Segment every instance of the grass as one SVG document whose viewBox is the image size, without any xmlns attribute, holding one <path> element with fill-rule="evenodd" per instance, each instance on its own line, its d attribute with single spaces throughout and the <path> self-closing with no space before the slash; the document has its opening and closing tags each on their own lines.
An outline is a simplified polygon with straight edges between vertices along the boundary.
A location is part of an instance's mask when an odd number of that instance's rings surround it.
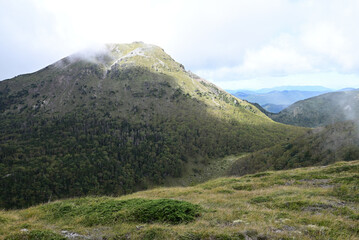
<svg viewBox="0 0 359 240">
<path fill-rule="evenodd" d="M 244 156 L 248 155 L 248 153 L 242 153 L 240 154 L 227 156 L 225 157 L 212 159 L 208 159 L 208 163 L 203 163 L 199 161 L 195 162 L 189 162 L 187 163 L 182 175 L 181 178 L 167 178 L 165 184 L 165 185 L 170 187 L 175 186 L 191 186 L 208 181 L 208 180 L 226 176 L 233 162 Z"/>
<path fill-rule="evenodd" d="M 84 198 L 62 201 L 60 201 L 42 206 L 43 218 L 52 222 L 61 221 L 68 222 L 77 221 L 81 224 L 86 226 L 103 225 L 107 225 L 122 222 L 153 223 L 154 222 L 176 224 L 193 221 L 200 213 L 200 207 L 187 202 L 169 199 L 158 199 L 154 200 L 137 198 L 126 200 L 118 200 L 111 198 L 104 197 L 102 198 Z"/>
<path fill-rule="evenodd" d="M 220 178 L 190 187 L 159 188 L 120 197 L 90 197 L 64 200 L 15 211 L 0 211 L 0 239 L 32 239 L 26 237 L 35 230 L 61 237 L 65 231 L 96 239 L 161 239 L 249 239 L 359 239 L 359 207 L 357 187 L 358 185 L 359 161 L 341 162 L 323 167 L 314 167 L 275 172 L 273 171 L 239 177 Z M 25 227 L 29 232 L 21 232 Z M 18 236 L 26 236 L 23 238 L 15 238 Z"/>
</svg>

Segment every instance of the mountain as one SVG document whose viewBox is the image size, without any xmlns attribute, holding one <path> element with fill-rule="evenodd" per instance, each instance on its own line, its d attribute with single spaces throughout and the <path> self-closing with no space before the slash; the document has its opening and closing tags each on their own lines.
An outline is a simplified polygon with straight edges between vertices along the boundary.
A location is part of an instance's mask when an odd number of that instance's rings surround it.
<svg viewBox="0 0 359 240">
<path fill-rule="evenodd" d="M 282 123 L 300 126 L 313 127 L 323 126 L 337 122 L 349 120 L 359 120 L 359 90 L 353 90 L 351 91 L 342 91 L 324 94 L 319 96 L 300 101 L 293 104 L 279 113 L 269 115 L 273 120 Z"/>
<path fill-rule="evenodd" d="M 254 102 L 259 104 L 269 112 L 277 113 L 281 111 L 290 105 L 300 100 L 306 99 L 312 97 L 320 95 L 327 92 L 321 91 L 313 91 L 291 90 L 274 90 L 276 91 L 264 92 L 237 92 L 232 94 L 239 98 L 246 100 L 250 102 Z"/>
<path fill-rule="evenodd" d="M 277 86 L 279 87 L 265 88 L 255 90 L 241 89 L 232 90 L 234 89 L 226 89 L 227 92 L 232 94 L 237 92 L 250 93 L 250 94 L 257 93 L 268 93 L 274 91 L 305 91 L 324 92 L 330 92 L 334 90 L 332 89 L 321 86 Z"/>
<path fill-rule="evenodd" d="M 342 89 L 337 90 L 340 91 L 348 91 L 357 90 L 359 89 L 353 88 L 344 88 Z"/>
<path fill-rule="evenodd" d="M 266 93 L 274 91 L 293 91 L 318 92 L 329 92 L 333 91 L 332 89 L 321 86 L 278 86 L 280 87 L 266 88 L 256 90 L 257 93 Z"/>
<path fill-rule="evenodd" d="M 287 107 L 289 106 L 285 105 L 281 105 L 273 104 L 267 103 L 269 104 L 263 104 L 263 109 L 264 109 L 268 112 L 273 113 L 277 113 L 281 111 Z"/>
<path fill-rule="evenodd" d="M 35 73 L 23 75 L 0 82 L 0 208 L 24 207 L 61 198 L 89 195 L 120 195 L 166 183 L 168 179 L 178 179 L 186 173 L 198 171 L 217 159 L 228 155 L 254 151 L 270 146 L 275 142 L 282 142 L 301 133 L 302 129 L 273 122 L 253 105 L 234 97 L 207 81 L 185 70 L 184 66 L 176 62 L 159 47 L 139 42 L 129 44 L 109 44 L 100 49 L 79 53 L 65 58 Z"/>
<path fill-rule="evenodd" d="M 42 240 L 55 239 L 59 240 L 72 239 L 166 239 L 172 240 L 195 239 L 235 240 L 254 239 L 281 239 L 324 240 L 359 239 L 359 160 L 350 162 L 341 162 L 323 167 L 313 167 L 282 171 L 271 171 L 240 177 L 231 177 L 221 178 L 190 187 L 160 188 L 135 193 L 118 198 L 110 197 L 96 197 L 76 198 L 52 202 L 17 211 L 0 211 L 0 238 L 9 240 L 32 239 Z"/>
<path fill-rule="evenodd" d="M 233 163 L 231 167 L 230 174 L 238 175 L 242 175 L 260 172 L 270 170 L 278 170 L 302 167 L 327 165 L 339 161 L 350 161 L 359 159 L 359 125 L 358 121 L 345 121 L 310 130 L 305 134 L 300 136 L 285 143 L 280 144 L 249 154 L 243 156 Z"/>
</svg>

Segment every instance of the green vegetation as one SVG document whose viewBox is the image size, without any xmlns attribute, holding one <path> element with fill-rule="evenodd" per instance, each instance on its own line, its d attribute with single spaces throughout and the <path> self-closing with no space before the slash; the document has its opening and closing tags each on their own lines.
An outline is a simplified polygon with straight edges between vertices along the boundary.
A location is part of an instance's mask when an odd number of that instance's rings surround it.
<svg viewBox="0 0 359 240">
<path fill-rule="evenodd" d="M 283 142 L 302 133 L 303 129 L 273 122 L 252 105 L 236 98 L 188 72 L 161 49 L 157 47 L 140 43 L 124 45 L 108 45 L 108 53 L 97 54 L 89 59 L 73 56 L 64 59 L 35 73 L 20 76 L 0 82 L 0 208 L 21 208 L 58 199 L 91 195 L 106 195 L 117 196 L 152 187 L 156 185 L 179 183 L 182 176 L 195 176 L 182 184 L 191 184 L 205 180 L 211 177 L 207 173 L 219 168 L 216 160 L 229 155 L 237 155 L 271 146 L 275 142 Z"/>
<path fill-rule="evenodd" d="M 104 225 L 120 222 L 127 222 L 150 223 L 156 222 L 163 223 L 178 224 L 184 222 L 188 222 L 192 221 L 199 216 L 200 211 L 199 207 L 190 203 L 182 201 L 167 199 L 148 200 L 144 199 L 117 200 L 110 198 L 100 198 L 96 199 L 90 198 L 79 198 L 81 199 L 67 200 L 45 205 L 40 209 L 45 213 L 43 218 L 52 221 L 59 221 L 72 222 L 76 219 L 81 219 L 79 222 L 85 226 Z"/>
<path fill-rule="evenodd" d="M 297 102 L 277 114 L 266 114 L 276 121 L 287 124 L 306 127 L 313 127 L 324 126 L 326 125 L 349 120 L 355 120 L 359 119 L 359 90 L 355 90 L 351 91 L 346 91 L 329 93 Z"/>
<path fill-rule="evenodd" d="M 307 134 L 301 136 L 284 143 L 249 154 L 243 156 L 233 163 L 229 172 L 230 175 L 241 175 L 270 170 L 278 170 L 312 166 L 325 165 L 339 161 L 349 161 L 359 159 L 359 130 L 356 122 L 348 121 L 325 126 L 326 127 L 308 130 Z"/>
<path fill-rule="evenodd" d="M 0 223 L 0 239 L 59 239 L 70 235 L 85 239 L 186 239 L 301 239 L 305 240 L 316 239 L 359 239 L 359 208 L 358 193 L 359 160 L 349 162 L 339 162 L 328 166 L 304 168 L 282 171 L 272 171 L 239 177 L 220 178 L 190 187 L 159 188 L 135 193 L 117 198 L 105 197 L 91 197 L 63 200 L 19 210 L 0 211 L 0 217 L 7 220 Z M 46 238 L 30 238 L 29 235 L 42 236 L 51 236 Z M 242 188 L 237 186 L 248 186 Z"/>
</svg>

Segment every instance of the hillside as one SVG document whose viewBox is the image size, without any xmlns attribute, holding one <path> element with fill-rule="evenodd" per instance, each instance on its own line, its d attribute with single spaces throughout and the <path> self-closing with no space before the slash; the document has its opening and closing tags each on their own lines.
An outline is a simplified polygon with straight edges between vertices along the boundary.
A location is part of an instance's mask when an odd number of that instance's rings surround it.
<svg viewBox="0 0 359 240">
<path fill-rule="evenodd" d="M 67 197 L 90 195 L 120 195 L 166 183 L 169 178 L 175 183 L 185 174 L 196 173 L 217 159 L 229 155 L 255 151 L 298 135 L 302 130 L 297 128 L 275 123 L 248 102 L 235 98 L 214 85 L 187 71 L 157 46 L 137 42 L 130 44 L 109 44 L 98 50 L 78 53 L 63 59 L 35 73 L 23 75 L 0 82 L 0 177 L 0 208 L 26 207 L 34 204 Z"/>
<path fill-rule="evenodd" d="M 308 127 L 314 127 L 323 126 L 337 122 L 342 122 L 342 121 L 359 119 L 359 90 L 352 90 L 350 91 L 344 91 L 329 93 L 297 102 L 277 114 L 273 114 L 269 115 L 274 121 L 294 125 Z"/>
<path fill-rule="evenodd" d="M 324 91 L 314 91 L 292 90 L 277 90 L 273 91 L 263 92 L 265 90 L 258 90 L 258 92 L 237 92 L 232 94 L 241 99 L 260 104 L 263 108 L 270 112 L 277 113 L 281 111 L 290 105 L 298 101 L 302 100 L 323 94 L 328 92 L 330 90 Z"/>
<path fill-rule="evenodd" d="M 227 239 L 299 239 L 304 240 L 315 239 L 319 240 L 336 239 L 359 239 L 359 181 L 359 160 L 350 162 L 340 162 L 329 166 L 304 168 L 286 171 L 268 172 L 240 177 L 221 178 L 191 187 L 173 188 L 160 188 L 136 193 L 118 198 L 103 197 L 99 198 L 91 197 L 63 200 L 16 211 L 0 211 L 0 238 L 16 240 L 23 239 L 79 239 L 209 239 L 222 240 Z"/>
<path fill-rule="evenodd" d="M 337 123 L 323 127 L 310 130 L 305 134 L 295 139 L 289 140 L 288 142 L 280 144 L 249 154 L 243 156 L 234 161 L 231 167 L 230 174 L 242 175 L 270 170 L 278 170 L 302 167 L 326 165 L 338 161 L 349 161 L 359 159 L 359 126 L 357 122 L 349 121 Z"/>
<path fill-rule="evenodd" d="M 264 109 L 269 112 L 272 113 L 277 113 L 281 111 L 287 107 L 289 106 L 287 105 L 280 105 L 268 103 L 269 104 L 264 104 L 262 105 L 263 109 Z"/>
</svg>

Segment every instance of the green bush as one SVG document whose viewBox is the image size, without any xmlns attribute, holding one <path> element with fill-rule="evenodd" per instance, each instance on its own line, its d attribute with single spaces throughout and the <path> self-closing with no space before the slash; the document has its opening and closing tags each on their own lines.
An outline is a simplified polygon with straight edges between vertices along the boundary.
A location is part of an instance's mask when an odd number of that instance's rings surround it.
<svg viewBox="0 0 359 240">
<path fill-rule="evenodd" d="M 165 222 L 173 224 L 177 224 L 183 222 L 189 222 L 194 220 L 198 216 L 200 212 L 199 207 L 188 202 L 168 199 L 161 199 L 157 200 L 148 200 L 134 204 L 131 216 L 132 215 L 134 221 L 145 222 Z"/>
<path fill-rule="evenodd" d="M 355 202 L 359 202 L 359 187 L 355 185 L 340 185 L 342 186 L 337 186 L 332 190 L 331 195 L 332 195 L 339 198 L 340 199 L 346 201 Z"/>
<path fill-rule="evenodd" d="M 235 190 L 243 190 L 250 191 L 254 190 L 253 186 L 251 185 L 235 184 L 237 185 L 233 185 L 232 188 Z"/>
<path fill-rule="evenodd" d="M 250 177 L 257 178 L 265 176 L 268 176 L 272 174 L 268 172 L 261 172 L 263 173 L 259 173 L 248 176 Z"/>
<path fill-rule="evenodd" d="M 8 220 L 4 217 L 0 216 L 0 223 L 6 223 L 7 221 Z"/>
<path fill-rule="evenodd" d="M 302 201 L 298 200 L 299 201 L 290 201 L 282 203 L 276 204 L 275 203 L 275 207 L 282 209 L 297 211 L 298 211 L 305 207 L 311 206 L 311 204 L 310 203 L 306 201 Z"/>
<path fill-rule="evenodd" d="M 78 199 L 63 201 L 45 205 L 42 208 L 45 213 L 44 217 L 54 221 L 63 219 L 70 220 L 76 217 L 81 217 L 81 223 L 87 226 L 106 224 L 111 224 L 117 222 L 126 222 L 124 221 L 146 223 L 157 222 L 175 224 L 193 221 L 200 213 L 200 206 L 183 201 L 168 199 L 149 200 L 145 199 L 117 200 L 110 198 L 81 198 L 83 199 Z"/>
<path fill-rule="evenodd" d="M 252 198 L 250 201 L 250 203 L 254 203 L 256 204 L 258 203 L 269 202 L 273 200 L 273 198 L 268 196 L 260 196 L 258 197 Z"/>
<path fill-rule="evenodd" d="M 353 214 L 349 216 L 350 219 L 355 220 L 359 220 L 359 214 Z"/>
</svg>

